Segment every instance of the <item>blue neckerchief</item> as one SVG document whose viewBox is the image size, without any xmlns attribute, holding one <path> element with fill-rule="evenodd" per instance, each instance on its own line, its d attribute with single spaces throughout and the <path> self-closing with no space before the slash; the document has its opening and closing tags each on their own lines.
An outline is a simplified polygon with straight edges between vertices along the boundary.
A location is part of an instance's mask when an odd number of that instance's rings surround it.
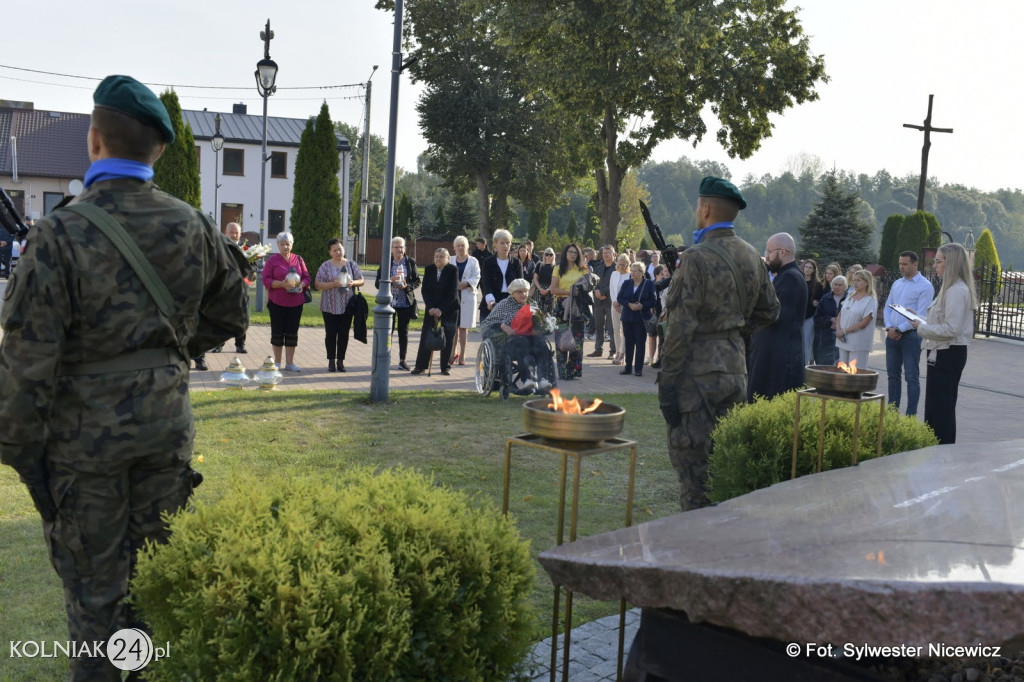
<svg viewBox="0 0 1024 682">
<path fill-rule="evenodd" d="M 86 189 L 94 182 L 126 177 L 138 179 L 142 181 L 148 181 L 153 178 L 154 172 L 152 167 L 141 162 L 118 158 L 106 158 L 97 160 L 91 164 L 84 177 L 84 182 Z"/>
<path fill-rule="evenodd" d="M 708 232 L 718 229 L 726 229 L 724 228 L 732 229 L 734 226 L 731 221 L 726 221 L 713 224 L 699 230 L 693 231 L 694 245 L 699 244 L 704 238 Z"/>
</svg>

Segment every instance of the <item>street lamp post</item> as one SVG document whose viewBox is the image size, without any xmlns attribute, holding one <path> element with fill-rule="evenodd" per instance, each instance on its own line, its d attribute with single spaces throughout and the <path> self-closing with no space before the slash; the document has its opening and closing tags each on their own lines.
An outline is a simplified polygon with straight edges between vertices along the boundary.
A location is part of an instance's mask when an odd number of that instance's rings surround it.
<svg viewBox="0 0 1024 682">
<path fill-rule="evenodd" d="M 220 224 L 219 201 L 219 188 L 221 185 L 219 181 L 219 156 L 224 144 L 224 137 L 221 132 L 221 126 L 222 118 L 219 112 L 215 117 L 215 133 L 211 140 L 211 146 L 214 152 L 215 158 L 215 164 L 214 221 L 218 228 L 223 229 Z"/>
<path fill-rule="evenodd" d="M 264 43 L 264 58 L 258 62 L 255 74 L 257 89 L 263 100 L 263 128 L 262 141 L 259 227 L 260 243 L 263 244 L 265 240 L 265 196 L 267 152 L 268 122 L 267 113 L 268 99 L 276 90 L 275 82 L 278 68 L 277 63 L 270 59 L 269 46 L 274 35 L 270 28 L 270 22 L 268 18 L 264 31 L 259 34 Z M 263 267 L 262 259 L 258 260 L 258 267 L 256 293 L 256 312 L 262 312 L 264 305 L 264 297 L 261 274 Z"/>
</svg>

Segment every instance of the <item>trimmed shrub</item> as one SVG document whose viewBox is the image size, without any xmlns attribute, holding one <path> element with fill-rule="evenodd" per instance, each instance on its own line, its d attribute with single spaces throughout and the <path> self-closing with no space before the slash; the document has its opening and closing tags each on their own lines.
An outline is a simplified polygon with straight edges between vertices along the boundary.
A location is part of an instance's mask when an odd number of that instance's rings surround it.
<svg viewBox="0 0 1024 682">
<path fill-rule="evenodd" d="M 895 250 L 898 240 L 898 236 L 899 230 L 905 220 L 905 216 L 901 214 L 895 214 L 888 217 L 883 227 L 879 257 L 879 263 L 888 270 L 895 270 L 898 266 L 898 254 Z"/>
<path fill-rule="evenodd" d="M 974 263 L 976 277 L 981 277 L 981 282 L 978 288 L 978 296 L 982 301 L 986 301 L 998 294 L 1000 289 L 999 280 L 1002 274 L 1001 264 L 991 231 L 985 227 L 976 243 L 976 249 Z"/>
<path fill-rule="evenodd" d="M 923 248 L 927 245 L 929 238 L 929 229 L 925 211 L 917 211 L 905 218 L 904 222 L 899 228 L 896 247 L 893 252 L 898 260 L 899 254 L 905 251 L 912 251 L 918 254 L 919 258 L 923 259 Z"/>
<path fill-rule="evenodd" d="M 464 494 L 435 486 L 430 478 L 404 471 L 373 472 L 362 468 L 326 482 L 311 477 L 239 484 L 219 501 L 172 516 L 169 544 L 147 546 L 141 554 L 133 589 L 138 608 L 158 641 L 174 641 L 174 654 L 147 667 L 147 680 L 410 680 L 433 679 L 482 680 L 506 679 L 519 668 L 530 646 L 531 613 L 528 604 L 535 568 L 514 524 L 491 507 L 475 508 Z"/>
<path fill-rule="evenodd" d="M 714 449 L 709 461 L 709 497 L 714 501 L 722 501 L 790 479 L 796 393 L 791 391 L 771 399 L 759 398 L 752 404 L 740 404 L 720 420 L 713 434 Z M 829 400 L 827 406 L 822 470 L 850 466 L 854 428 L 855 404 Z M 886 409 L 881 454 L 888 455 L 938 444 L 931 428 L 912 417 L 902 416 L 894 409 Z M 812 473 L 816 469 L 820 419 L 820 399 L 801 398 L 800 443 L 797 458 L 797 476 Z M 878 403 L 862 404 L 858 450 L 858 462 L 874 458 L 877 441 Z"/>
</svg>

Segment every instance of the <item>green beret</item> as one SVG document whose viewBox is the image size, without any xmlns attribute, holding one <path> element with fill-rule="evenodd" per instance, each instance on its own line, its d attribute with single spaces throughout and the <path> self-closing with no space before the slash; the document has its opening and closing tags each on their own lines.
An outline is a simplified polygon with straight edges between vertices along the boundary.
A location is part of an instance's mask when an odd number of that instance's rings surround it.
<svg viewBox="0 0 1024 682">
<path fill-rule="evenodd" d="M 711 176 L 703 178 L 697 195 L 704 197 L 721 197 L 736 202 L 741 210 L 746 208 L 746 203 L 742 195 L 736 186 L 727 180 Z"/>
<path fill-rule="evenodd" d="M 95 106 L 107 108 L 121 112 L 159 130 L 165 142 L 170 145 L 175 139 L 172 123 L 165 107 L 159 98 L 148 88 L 133 78 L 121 75 L 115 75 L 106 77 L 99 85 L 93 95 Z"/>
</svg>

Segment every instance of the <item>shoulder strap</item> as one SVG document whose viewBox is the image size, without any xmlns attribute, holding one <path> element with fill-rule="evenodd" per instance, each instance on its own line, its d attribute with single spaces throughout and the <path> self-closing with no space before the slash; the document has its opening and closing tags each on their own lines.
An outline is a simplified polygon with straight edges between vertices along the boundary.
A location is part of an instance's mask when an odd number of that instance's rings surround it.
<svg viewBox="0 0 1024 682">
<path fill-rule="evenodd" d="M 141 251 L 120 222 L 104 210 L 93 204 L 79 203 L 64 207 L 64 210 L 76 213 L 94 225 L 110 240 L 127 261 L 142 283 L 164 317 L 172 317 L 174 310 L 172 295 L 149 261 Z"/>
<path fill-rule="evenodd" d="M 706 240 L 697 245 L 701 248 L 706 248 L 716 254 L 727 264 L 734 278 L 741 307 L 741 313 L 745 318 L 747 314 L 747 302 L 746 291 L 742 285 L 742 279 L 735 264 L 727 250 L 713 240 Z"/>
</svg>

